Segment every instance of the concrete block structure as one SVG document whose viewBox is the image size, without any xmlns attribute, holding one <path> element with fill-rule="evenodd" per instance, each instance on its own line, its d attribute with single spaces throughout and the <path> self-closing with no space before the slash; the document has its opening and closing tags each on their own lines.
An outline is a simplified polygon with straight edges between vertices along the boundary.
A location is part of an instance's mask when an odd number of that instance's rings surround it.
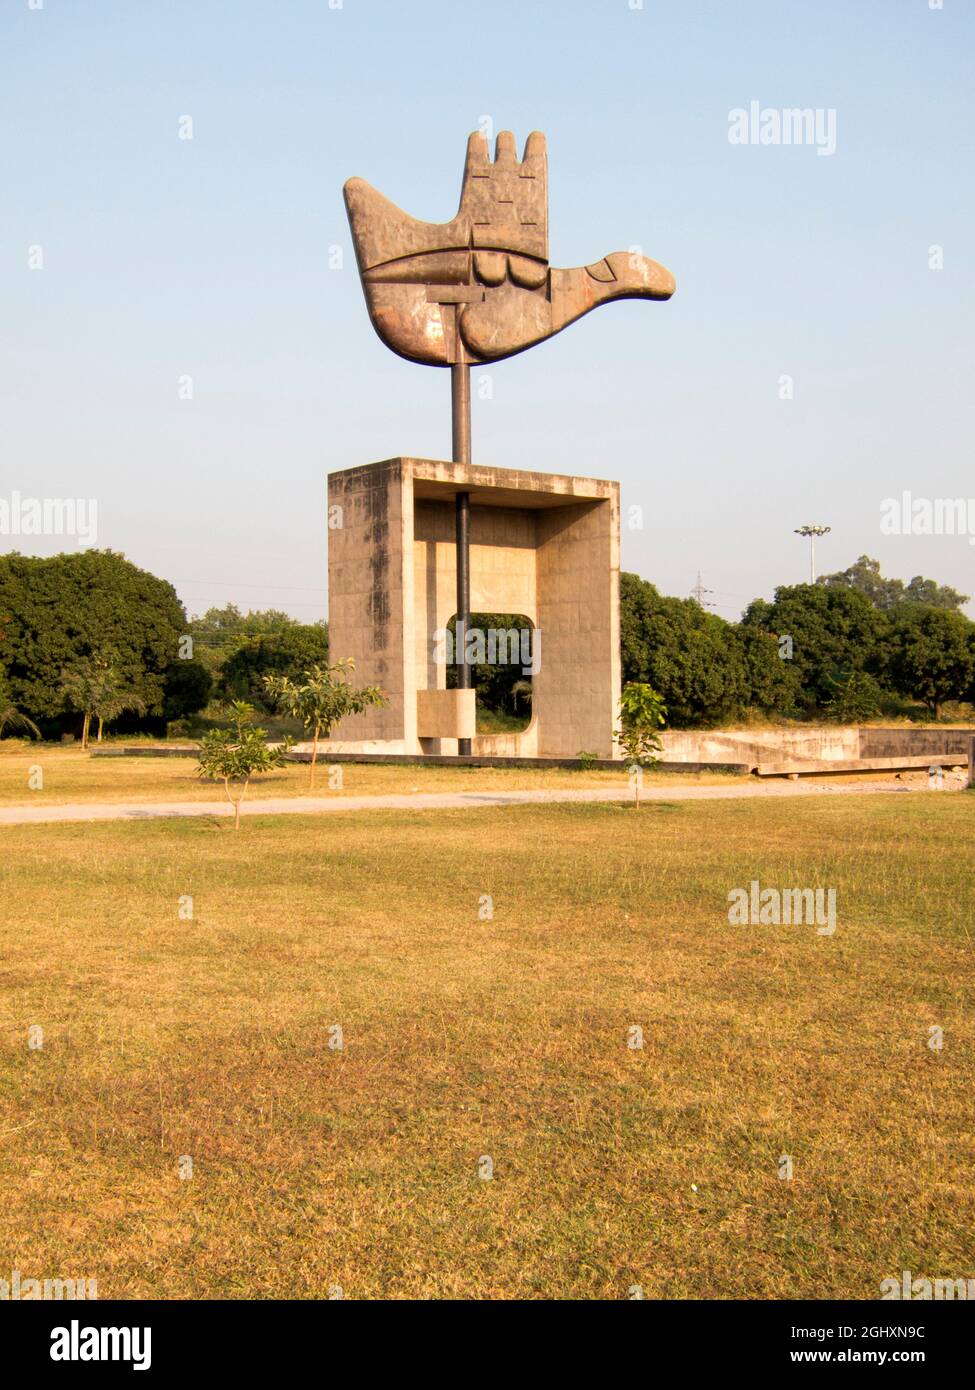
<svg viewBox="0 0 975 1390">
<path fill-rule="evenodd" d="M 582 749 L 604 758 L 616 756 L 615 734 L 620 688 L 619 623 L 619 484 L 611 481 L 410 458 L 395 458 L 329 475 L 329 627 L 332 658 L 354 657 L 357 684 L 378 684 L 389 699 L 387 705 L 344 720 L 327 745 L 336 752 L 455 754 L 458 739 L 473 737 L 472 754 L 574 758 Z M 473 690 L 447 690 L 442 636 L 456 610 L 455 500 L 461 492 L 470 494 L 470 611 L 524 616 L 530 622 L 537 670 L 532 674 L 532 721 L 522 733 L 475 736 Z"/>
</svg>

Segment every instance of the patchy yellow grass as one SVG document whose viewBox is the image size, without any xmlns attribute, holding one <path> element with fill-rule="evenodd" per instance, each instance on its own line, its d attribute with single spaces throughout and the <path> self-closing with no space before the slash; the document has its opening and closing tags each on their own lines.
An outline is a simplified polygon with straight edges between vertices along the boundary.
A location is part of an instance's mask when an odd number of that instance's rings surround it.
<svg viewBox="0 0 975 1390">
<path fill-rule="evenodd" d="M 624 1298 L 635 1283 L 650 1297 L 873 1298 L 887 1274 L 974 1276 L 972 865 L 975 795 L 900 797 L 566 806 L 253 819 L 240 831 L 205 820 L 0 828 L 4 949 L 0 1022 L 0 1275 L 96 1277 L 101 1297 L 322 1297 L 339 1285 L 347 1298 Z M 726 895 L 756 877 L 763 885 L 837 888 L 839 929 L 831 939 L 808 927 L 730 927 Z M 945 1029 L 942 1052 L 927 1046 L 932 1024 Z M 780 1155 L 793 1157 L 793 1180 L 778 1178 Z M 193 896 L 193 920 L 179 920 L 178 900 Z M 627 1047 L 631 1025 L 643 1028 L 643 1049 Z M 31 1026 L 43 1027 L 43 1049 L 27 1047 Z M 180 1156 L 193 1158 L 193 1178 L 179 1179 Z M 478 916 L 484 894 L 494 898 L 493 920 Z M 338 1023 L 345 1047 L 328 1046 Z"/>
<path fill-rule="evenodd" d="M 198 778 L 195 758 L 95 757 L 78 749 L 49 745 L 21 746 L 6 750 L 0 743 L 0 806 L 81 803 L 85 802 L 212 801 L 224 798 L 223 785 Z M 315 796 L 450 791 L 545 789 L 628 786 L 625 768 L 615 771 L 560 769 L 468 768 L 445 766 L 404 766 L 373 764 L 335 764 L 340 770 L 340 785 L 330 786 L 328 757 L 316 769 L 314 792 Z M 252 779 L 247 795 L 248 801 L 262 797 L 297 796 L 309 794 L 309 765 L 291 764 L 280 770 Z M 645 783 L 713 784 L 728 785 L 730 774 L 647 773 Z M 33 790 L 29 783 L 34 768 L 40 768 L 42 787 Z"/>
</svg>

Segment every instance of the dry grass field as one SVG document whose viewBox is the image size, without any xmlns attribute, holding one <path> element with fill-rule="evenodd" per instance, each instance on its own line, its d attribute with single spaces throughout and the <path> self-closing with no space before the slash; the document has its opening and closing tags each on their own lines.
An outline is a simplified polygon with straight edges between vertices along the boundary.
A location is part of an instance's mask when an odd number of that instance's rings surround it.
<svg viewBox="0 0 975 1390">
<path fill-rule="evenodd" d="M 0 1276 L 97 1278 L 100 1297 L 325 1297 L 339 1287 L 347 1298 L 623 1299 L 635 1284 L 649 1297 L 874 1298 L 887 1274 L 975 1276 L 973 949 L 975 795 L 903 795 L 779 801 L 533 806 L 413 815 L 389 811 L 249 820 L 239 833 L 212 820 L 0 828 L 3 952 L 0 964 Z M 729 926 L 728 892 L 755 879 L 764 885 L 836 887 L 838 931 L 830 938 L 807 926 Z M 928 1047 L 932 1025 L 945 1029 L 943 1050 Z M 780 1156 L 792 1157 L 792 1180 L 779 1178 Z M 180 900 L 192 896 L 192 921 L 179 917 Z M 43 1047 L 27 1045 L 31 1027 L 43 1028 Z"/>
<path fill-rule="evenodd" d="M 101 802 L 182 801 L 215 801 L 224 796 L 221 784 L 199 779 L 194 757 L 93 757 L 77 748 L 6 741 L 0 747 L 0 806 Z M 626 771 L 569 769 L 465 768 L 429 765 L 406 766 L 350 763 L 339 765 L 342 785 L 330 788 L 327 755 L 315 770 L 314 796 L 366 795 L 418 791 L 518 790 L 628 786 Z M 309 793 L 310 770 L 307 764 L 291 764 L 281 769 L 252 779 L 247 798 L 303 796 Z M 727 785 L 731 777 L 725 773 L 646 773 L 647 785 L 674 783 Z M 40 767 L 42 774 L 42 788 L 33 790 L 29 783 L 32 769 Z"/>
</svg>

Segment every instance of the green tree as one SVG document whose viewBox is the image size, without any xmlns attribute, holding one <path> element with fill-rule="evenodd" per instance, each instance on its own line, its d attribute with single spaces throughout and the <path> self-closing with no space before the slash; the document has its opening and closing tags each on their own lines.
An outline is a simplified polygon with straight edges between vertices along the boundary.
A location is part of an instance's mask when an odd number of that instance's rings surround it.
<svg viewBox="0 0 975 1390">
<path fill-rule="evenodd" d="M 120 688 L 106 692 L 95 707 L 94 712 L 98 722 L 96 741 L 102 742 L 104 727 L 119 718 L 123 713 L 130 712 L 141 714 L 145 712 L 145 706 L 141 698 Z"/>
<path fill-rule="evenodd" d="M 255 709 L 246 702 L 234 701 L 230 710 L 232 728 L 209 731 L 201 742 L 198 764 L 198 775 L 202 778 L 222 781 L 228 800 L 234 808 L 235 829 L 239 829 L 241 805 L 253 774 L 283 767 L 291 741 L 285 740 L 275 748 L 267 744 L 267 731 L 253 725 Z"/>
<path fill-rule="evenodd" d="M 865 671 L 853 671 L 829 678 L 834 694 L 827 703 L 826 712 L 829 718 L 837 722 L 846 724 L 859 723 L 876 716 L 879 712 L 883 693 L 877 681 Z"/>
<path fill-rule="evenodd" d="M 235 604 L 228 604 L 221 608 L 212 607 L 201 616 L 189 620 L 188 631 L 194 642 L 193 656 L 205 666 L 217 684 L 224 666 L 249 639 L 276 636 L 303 625 L 283 611 L 274 609 L 249 611 L 244 614 Z M 306 625 L 325 629 L 325 623 Z"/>
<path fill-rule="evenodd" d="M 42 558 L 12 554 L 0 555 L 0 628 L 4 634 L 0 652 L 7 674 L 12 702 L 49 734 L 72 725 L 66 717 L 62 673 L 80 661 L 109 651 L 122 688 L 141 700 L 148 716 L 161 717 L 166 687 L 166 674 L 177 655 L 179 639 L 186 631 L 186 615 L 171 585 L 142 570 L 115 552 L 93 550 Z"/>
<path fill-rule="evenodd" d="M 353 687 L 347 677 L 356 668 L 350 657 L 329 665 L 313 665 L 298 682 L 286 676 L 269 675 L 264 677 L 265 691 L 274 705 L 300 721 L 313 738 L 313 748 L 310 766 L 309 790 L 313 786 L 320 738 L 329 734 L 333 726 L 346 716 L 363 712 L 366 708 L 386 704 L 386 698 L 378 686 Z"/>
<path fill-rule="evenodd" d="M 313 665 L 327 664 L 329 652 L 328 630 L 325 624 L 304 625 L 294 624 L 276 633 L 245 638 L 223 665 L 219 688 L 223 698 L 243 698 L 255 702 L 263 700 L 266 691 L 265 676 L 282 676 L 296 681 Z"/>
<path fill-rule="evenodd" d="M 969 596 L 964 595 L 948 586 L 943 586 L 930 579 L 915 575 L 907 584 L 904 591 L 904 604 L 919 604 L 952 611 L 959 611 L 969 600 Z"/>
<path fill-rule="evenodd" d="M 904 605 L 918 603 L 933 607 L 957 611 L 968 601 L 968 597 L 959 593 L 949 586 L 941 586 L 934 581 L 917 575 L 905 586 L 903 580 L 883 578 L 878 560 L 862 554 L 854 564 L 844 571 L 820 576 L 816 583 L 829 587 L 849 588 L 863 594 L 877 609 L 891 611 Z"/>
<path fill-rule="evenodd" d="M 886 669 L 891 685 L 900 693 L 923 702 L 936 720 L 940 718 L 941 706 L 947 700 L 969 698 L 975 678 L 975 625 L 963 615 L 942 609 L 918 607 L 904 608 L 892 622 L 886 650 Z"/>
<path fill-rule="evenodd" d="M 195 659 L 178 659 L 169 666 L 164 674 L 165 688 L 162 717 L 167 723 L 178 720 L 204 709 L 209 701 L 213 685 L 213 678 L 202 662 Z"/>
<path fill-rule="evenodd" d="M 62 673 L 62 692 L 69 707 L 82 714 L 82 749 L 88 749 L 91 722 L 94 717 L 98 721 L 97 740 L 102 741 L 104 726 L 126 711 L 144 712 L 145 705 L 140 695 L 131 689 L 126 689 L 112 658 L 106 655 L 97 655 L 78 659 Z"/>
<path fill-rule="evenodd" d="M 231 635 L 243 637 L 265 635 L 269 633 L 283 631 L 297 624 L 297 620 L 282 610 L 253 610 L 243 613 L 235 604 L 229 603 L 222 608 L 212 607 L 201 616 L 192 617 L 188 631 L 196 638 L 204 640 L 209 636 L 219 639 Z"/>
<path fill-rule="evenodd" d="M 661 596 L 655 586 L 633 574 L 621 574 L 621 652 L 623 680 L 650 684 L 663 698 L 673 727 L 706 727 L 740 715 L 749 704 L 750 674 L 737 628 L 716 615 L 708 612 L 693 600 Z"/>
<path fill-rule="evenodd" d="M 767 714 L 792 715 L 795 711 L 801 685 L 799 675 L 791 659 L 791 648 L 786 644 L 780 644 L 776 637 L 756 626 L 738 625 L 735 629 L 742 648 L 748 679 L 748 706 Z"/>
<path fill-rule="evenodd" d="M 805 584 L 777 588 L 773 603 L 757 600 L 746 610 L 742 622 L 744 628 L 755 628 L 787 641 L 797 678 L 797 702 L 801 710 L 810 713 L 828 704 L 835 694 L 834 680 L 853 671 L 864 671 L 876 675 L 883 662 L 883 640 L 887 618 L 876 610 L 866 595 L 849 587 Z"/>
<path fill-rule="evenodd" d="M 519 706 L 531 707 L 533 698 L 533 687 L 531 679 L 522 678 L 514 682 L 511 687 L 510 694 L 513 713 L 517 713 Z"/>
<path fill-rule="evenodd" d="M 657 731 L 665 724 L 667 709 L 660 695 L 646 683 L 628 682 L 623 687 L 620 703 L 620 725 L 618 739 L 631 769 L 636 769 L 634 780 L 636 806 L 640 805 L 640 785 L 642 769 L 655 766 L 659 760 L 656 756 L 663 746 Z"/>
<path fill-rule="evenodd" d="M 35 723 L 18 709 L 14 703 L 7 684 L 5 672 L 0 667 L 0 739 L 3 735 L 5 728 L 23 729 L 36 737 L 40 737 L 40 731 Z"/>
</svg>

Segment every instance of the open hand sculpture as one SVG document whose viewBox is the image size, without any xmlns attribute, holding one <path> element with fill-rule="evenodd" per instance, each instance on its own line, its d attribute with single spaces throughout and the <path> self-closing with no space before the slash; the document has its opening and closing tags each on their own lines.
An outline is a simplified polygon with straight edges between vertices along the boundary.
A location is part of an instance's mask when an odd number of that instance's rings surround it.
<svg viewBox="0 0 975 1390">
<path fill-rule="evenodd" d="M 460 206 L 453 220 L 444 224 L 425 223 L 408 216 L 361 178 L 349 179 L 344 194 L 370 319 L 383 342 L 399 355 L 417 363 L 440 366 L 498 361 L 538 344 L 600 304 L 623 298 L 669 299 L 675 288 L 674 276 L 661 265 L 633 252 L 615 252 L 588 266 L 559 270 L 548 265 L 547 153 L 544 135 L 536 131 L 529 136 L 519 163 L 513 134 L 500 132 L 492 163 L 486 138 L 477 132 L 469 137 Z"/>
</svg>

